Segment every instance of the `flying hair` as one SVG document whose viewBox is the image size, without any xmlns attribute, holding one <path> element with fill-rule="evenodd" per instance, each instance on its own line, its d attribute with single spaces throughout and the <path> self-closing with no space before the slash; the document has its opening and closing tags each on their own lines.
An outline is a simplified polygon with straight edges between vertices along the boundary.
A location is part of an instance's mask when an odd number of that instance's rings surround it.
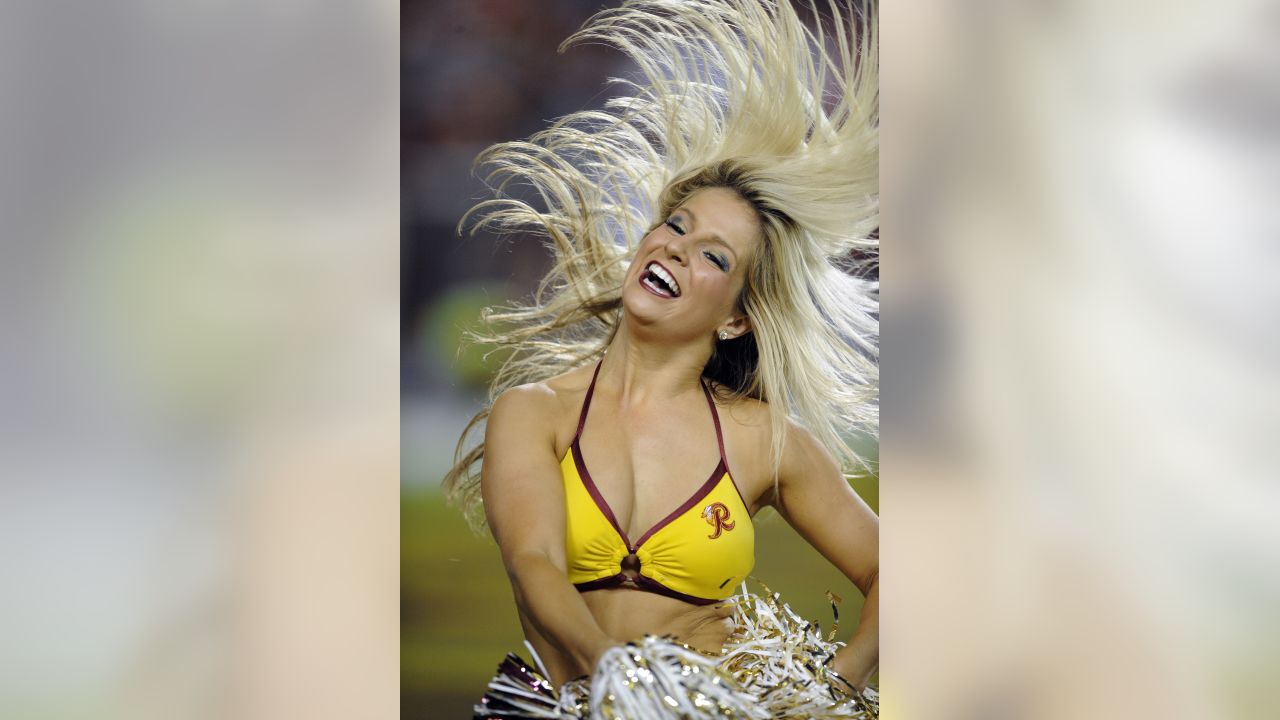
<svg viewBox="0 0 1280 720">
<path fill-rule="evenodd" d="M 543 381 L 597 360 L 605 351 L 621 320 L 623 274 L 641 239 L 695 191 L 711 187 L 730 188 L 755 208 L 764 237 L 739 299 L 753 332 L 719 344 L 704 373 L 722 396 L 752 397 L 767 403 L 773 439 L 771 454 L 775 478 L 789 418 L 810 430 L 850 474 L 869 470 L 869 460 L 856 452 L 854 438 L 878 433 L 878 273 L 873 271 L 878 249 L 878 45 L 872 0 L 809 0 L 816 27 L 807 29 L 788 0 L 635 0 L 597 14 L 560 47 L 602 42 L 623 51 L 638 67 L 638 77 L 610 80 L 624 90 L 601 110 L 570 114 L 526 140 L 493 145 L 476 160 L 495 196 L 471 208 L 458 227 L 540 236 L 553 255 L 553 267 L 527 303 L 484 310 L 484 328 L 471 339 L 512 350 L 491 384 L 489 402 L 465 428 L 443 487 L 478 530 L 485 526 L 478 478 L 485 453 L 481 430 L 495 398 L 514 385 Z M 531 190 L 528 201 L 509 192 L 519 185 Z"/>
</svg>

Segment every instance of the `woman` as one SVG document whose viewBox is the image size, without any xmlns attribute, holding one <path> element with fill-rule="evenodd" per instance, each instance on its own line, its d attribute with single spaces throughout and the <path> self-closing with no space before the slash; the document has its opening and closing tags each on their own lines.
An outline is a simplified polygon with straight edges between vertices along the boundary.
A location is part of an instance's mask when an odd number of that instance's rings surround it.
<svg viewBox="0 0 1280 720">
<path fill-rule="evenodd" d="M 604 111 L 573 114 L 527 142 L 499 145 L 482 155 L 500 192 L 515 180 L 536 189 L 543 207 L 504 197 L 476 206 L 482 223 L 546 236 L 558 262 L 530 305 L 488 314 L 493 332 L 480 339 L 514 348 L 493 386 L 493 405 L 473 419 L 468 432 L 487 419 L 483 441 L 468 449 L 465 434 L 445 488 L 500 545 L 536 669 L 510 656 L 477 711 L 477 717 L 708 717 L 731 711 L 745 717 L 850 717 L 875 713 L 861 691 L 877 667 L 877 518 L 849 487 L 842 470 L 866 467 L 849 445 L 850 435 L 876 432 L 875 285 L 853 257 L 873 258 L 878 213 L 876 49 L 869 8 L 823 5 L 832 33 L 808 32 L 788 3 L 759 0 L 647 0 L 600 13 L 569 41 L 598 40 L 617 45 L 636 61 L 645 78 Z M 771 597 L 734 594 L 754 566 L 753 514 L 771 505 L 867 596 L 857 627 L 847 645 L 828 643 Z"/>
</svg>

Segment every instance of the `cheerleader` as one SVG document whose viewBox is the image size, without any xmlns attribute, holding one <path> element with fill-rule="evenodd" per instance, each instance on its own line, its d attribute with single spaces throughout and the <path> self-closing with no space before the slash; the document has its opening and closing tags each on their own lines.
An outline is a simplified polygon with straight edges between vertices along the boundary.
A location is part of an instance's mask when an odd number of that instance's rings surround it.
<svg viewBox="0 0 1280 720">
<path fill-rule="evenodd" d="M 476 710 L 477 718 L 876 717 L 878 704 L 868 682 L 878 664 L 878 520 L 847 483 L 847 474 L 869 469 L 850 441 L 877 432 L 877 359 L 878 97 L 874 14 L 868 4 L 831 2 L 814 8 L 818 29 L 806 29 L 787 0 L 638 0 L 598 14 L 565 43 L 604 42 L 625 51 L 641 71 L 603 111 L 572 114 L 524 142 L 497 144 L 479 158 L 497 195 L 473 208 L 464 223 L 543 236 L 556 262 L 530 303 L 488 310 L 481 340 L 513 350 L 491 387 L 492 402 L 468 424 L 444 485 L 449 497 L 497 539 L 511 584 L 531 657 L 507 656 Z M 866 596 L 861 615 L 847 643 L 822 636 L 771 593 L 751 594 L 744 585 L 754 565 L 754 514 L 771 506 Z M 512 183 L 535 189 L 537 205 L 505 194 Z"/>
</svg>

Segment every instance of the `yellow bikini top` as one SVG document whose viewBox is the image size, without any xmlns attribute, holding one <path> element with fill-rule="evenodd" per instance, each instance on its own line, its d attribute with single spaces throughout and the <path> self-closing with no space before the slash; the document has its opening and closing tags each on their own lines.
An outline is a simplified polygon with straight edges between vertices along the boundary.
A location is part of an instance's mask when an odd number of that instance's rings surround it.
<svg viewBox="0 0 1280 720">
<path fill-rule="evenodd" d="M 617 521 L 615 515 L 591 478 L 583 459 L 580 441 L 600 368 L 598 364 L 584 399 L 575 437 L 561 464 L 566 503 L 566 557 L 569 580 L 581 591 L 617 587 L 632 588 L 661 594 L 698 604 L 710 604 L 729 597 L 754 566 L 754 531 L 747 505 L 729 473 L 718 415 L 708 387 L 702 384 L 716 429 L 720 460 L 705 483 L 693 495 L 632 543 Z"/>
</svg>

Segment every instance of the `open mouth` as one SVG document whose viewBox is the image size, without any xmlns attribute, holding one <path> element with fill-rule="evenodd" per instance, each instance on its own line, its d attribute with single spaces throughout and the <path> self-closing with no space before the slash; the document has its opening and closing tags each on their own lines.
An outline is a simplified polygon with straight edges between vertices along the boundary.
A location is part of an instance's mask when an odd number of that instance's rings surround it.
<svg viewBox="0 0 1280 720">
<path fill-rule="evenodd" d="M 673 298 L 680 296 L 680 287 L 668 270 L 655 261 L 648 263 L 640 277 L 640 283 L 651 292 L 660 296 Z"/>
</svg>

